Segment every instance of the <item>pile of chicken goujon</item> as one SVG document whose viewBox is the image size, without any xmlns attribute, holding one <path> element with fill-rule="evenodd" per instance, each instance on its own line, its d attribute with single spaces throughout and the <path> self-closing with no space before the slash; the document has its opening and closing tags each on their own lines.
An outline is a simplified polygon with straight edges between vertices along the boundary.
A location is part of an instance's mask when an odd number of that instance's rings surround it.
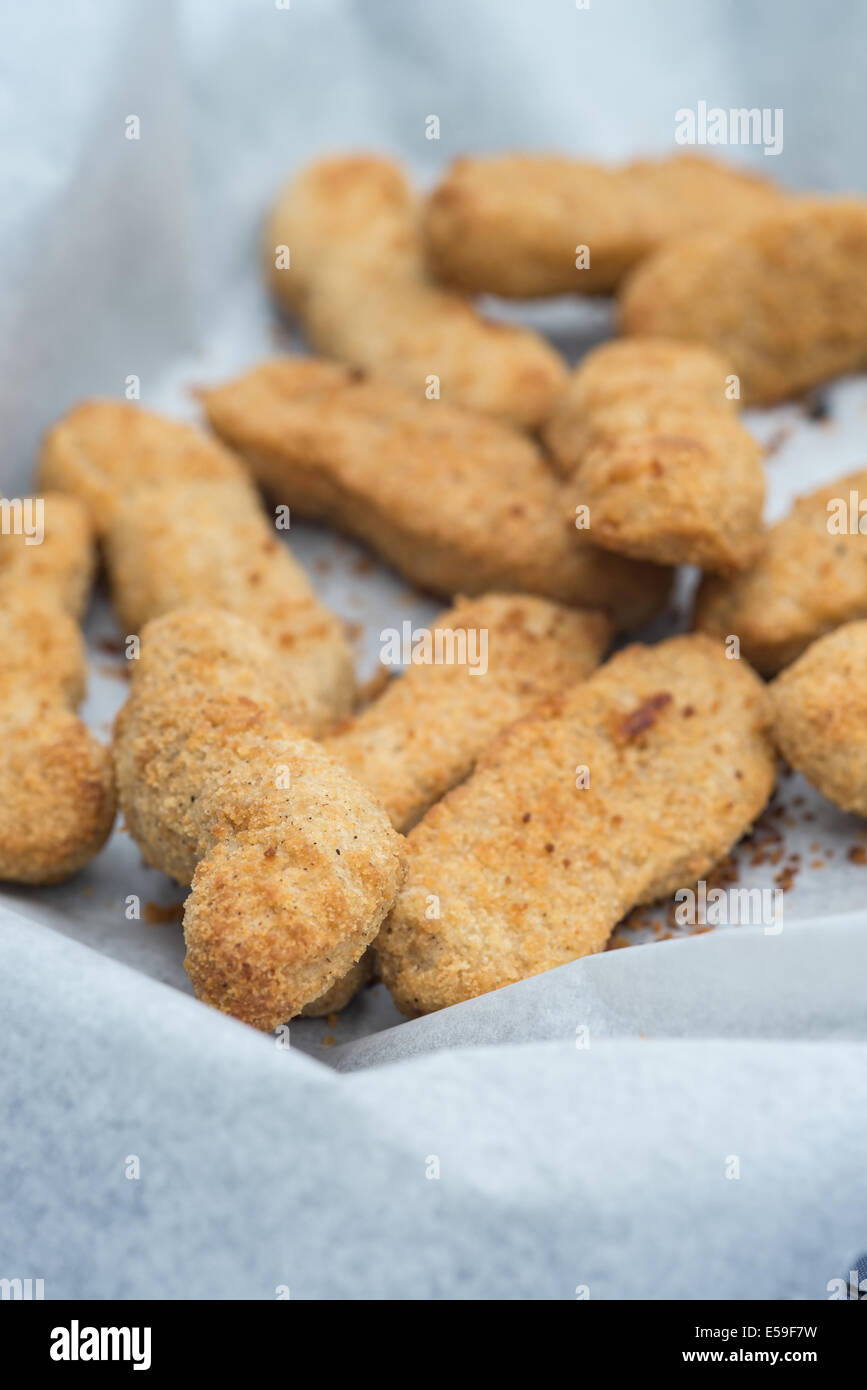
<svg viewBox="0 0 867 1390">
<path fill-rule="evenodd" d="M 267 215 L 262 261 L 277 302 L 303 331 L 311 354 L 267 361 L 203 393 L 201 429 L 113 400 L 81 401 L 46 433 L 31 499 L 4 499 L 0 555 L 0 877 L 23 885 L 62 881 L 100 852 L 119 810 L 146 863 L 190 888 L 184 907 L 185 966 L 198 999 L 261 1030 L 342 1009 L 376 973 L 407 1016 L 429 1013 L 602 950 L 627 914 L 703 881 L 758 820 L 785 766 L 796 768 L 835 805 L 867 818 L 867 522 L 860 526 L 867 467 L 799 498 L 784 519 L 766 527 L 763 451 L 741 419 L 740 407 L 792 398 L 834 376 L 867 368 L 867 202 L 792 194 L 723 163 L 682 156 L 612 168 L 556 157 L 511 154 L 458 160 L 423 198 L 392 161 L 360 154 L 323 160 L 295 175 Z M 274 506 L 357 538 L 414 585 L 441 598 L 444 610 L 377 692 L 359 690 L 345 624 L 323 604 L 274 523 Z M 123 631 L 135 636 L 128 694 L 107 749 L 78 718 L 86 667 L 78 622 L 99 561 Z M 517 299 L 559 294 L 616 296 L 618 334 L 570 369 L 537 332 L 484 318 L 473 298 L 482 292 Z M 677 566 L 701 570 L 689 633 L 648 644 L 631 639 L 666 607 Z"/>
</svg>

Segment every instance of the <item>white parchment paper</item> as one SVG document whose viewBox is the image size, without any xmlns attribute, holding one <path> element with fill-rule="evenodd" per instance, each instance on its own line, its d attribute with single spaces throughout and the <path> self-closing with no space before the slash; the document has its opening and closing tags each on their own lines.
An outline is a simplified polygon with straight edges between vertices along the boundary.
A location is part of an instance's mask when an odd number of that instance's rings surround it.
<svg viewBox="0 0 867 1390">
<path fill-rule="evenodd" d="M 45 1278 L 47 1297 L 272 1298 L 286 1284 L 294 1297 L 487 1298 L 622 1298 L 819 1297 L 867 1246 L 865 823 L 841 814 L 792 776 L 737 864 L 741 887 L 788 882 L 781 933 L 745 925 L 690 937 L 657 911 L 618 929 L 616 949 L 426 1019 L 403 1023 L 381 985 L 365 991 L 337 1021 L 295 1021 L 286 1048 L 198 1005 L 187 986 L 179 923 L 125 919 L 127 895 L 157 906 L 181 902 L 182 891 L 142 863 L 120 830 L 87 870 L 62 888 L 0 891 L 0 1009 L 7 1049 L 0 1087 L 0 1277 Z M 867 37 L 867 17 L 858 5 L 742 4 L 594 0 L 586 11 L 557 0 L 402 3 L 188 1 L 184 4 L 72 0 L 62 8 L 5 4 L 0 64 L 0 410 L 4 441 L 0 485 L 9 496 L 29 492 L 40 432 L 82 394 L 122 395 L 129 374 L 140 376 L 143 404 L 195 420 L 193 389 L 299 343 L 275 317 L 259 281 L 258 246 L 263 210 L 283 178 L 316 153 L 364 147 L 396 154 L 425 182 L 465 149 L 553 148 L 613 159 L 670 148 L 676 109 L 699 101 L 784 108 L 785 148 L 775 161 L 753 148 L 729 153 L 796 186 L 865 190 L 864 93 L 858 58 Z M 867 381 L 852 378 L 821 391 L 827 419 L 793 405 L 747 417 L 760 439 L 771 441 L 769 517 L 781 515 L 793 495 L 866 462 Z M 298 523 L 289 540 L 325 600 L 353 626 L 362 678 L 375 669 L 381 628 L 407 617 L 426 622 L 438 609 L 343 538 Z M 100 593 L 88 619 L 92 679 L 84 716 L 103 734 L 125 694 L 115 623 Z M 536 324 L 572 359 L 611 330 L 609 305 L 560 303 L 490 310 Z M 440 116 L 441 140 L 425 140 L 427 115 Z M 125 138 L 128 116 L 140 118 L 141 139 Z M 125 1177 L 130 1155 L 140 1158 L 140 1179 Z"/>
</svg>

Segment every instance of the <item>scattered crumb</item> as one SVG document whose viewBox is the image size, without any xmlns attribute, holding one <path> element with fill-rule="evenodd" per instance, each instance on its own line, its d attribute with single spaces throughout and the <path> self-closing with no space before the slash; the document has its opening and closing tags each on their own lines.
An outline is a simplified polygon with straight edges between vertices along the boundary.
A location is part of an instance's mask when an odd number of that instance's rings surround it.
<svg viewBox="0 0 867 1390">
<path fill-rule="evenodd" d="M 795 429 L 795 422 L 788 422 L 780 427 L 773 433 L 765 446 L 765 451 L 766 457 L 771 457 L 780 451 L 780 450 L 788 441 Z"/>
<path fill-rule="evenodd" d="M 183 901 L 167 905 L 162 905 L 152 901 L 146 901 L 144 905 L 144 921 L 150 925 L 161 925 L 171 923 L 180 923 L 183 918 L 184 905 Z"/>
<path fill-rule="evenodd" d="M 380 663 L 376 671 L 368 681 L 361 685 L 358 691 L 358 705 L 364 705 L 371 703 L 386 689 L 392 678 L 392 674 L 389 668 Z"/>
<path fill-rule="evenodd" d="M 830 409 L 826 399 L 820 395 L 816 395 L 807 399 L 804 406 L 804 412 L 807 419 L 814 422 L 824 422 L 829 420 L 830 416 Z"/>
<path fill-rule="evenodd" d="M 128 682 L 131 677 L 131 666 L 129 662 L 121 666 L 116 664 L 106 663 L 99 663 L 98 668 L 101 675 L 123 681 Z"/>
</svg>

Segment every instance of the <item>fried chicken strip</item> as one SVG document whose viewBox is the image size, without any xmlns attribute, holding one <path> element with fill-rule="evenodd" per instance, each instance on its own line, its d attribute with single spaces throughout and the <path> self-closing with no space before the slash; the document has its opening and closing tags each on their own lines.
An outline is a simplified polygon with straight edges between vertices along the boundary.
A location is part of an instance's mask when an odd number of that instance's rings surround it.
<svg viewBox="0 0 867 1390">
<path fill-rule="evenodd" d="M 818 639 L 772 683 L 770 690 L 774 720 L 773 736 L 788 764 L 803 774 L 820 793 L 843 810 L 867 817 L 867 619 L 848 623 Z"/>
<path fill-rule="evenodd" d="M 867 497 L 867 469 L 842 477 L 797 499 L 788 515 L 766 531 L 755 567 L 730 579 L 711 575 L 702 582 L 696 601 L 695 626 L 719 638 L 738 637 L 742 654 L 765 676 L 774 675 L 803 652 L 817 638 L 849 620 L 867 616 L 867 535 L 849 522 L 850 498 Z"/>
<path fill-rule="evenodd" d="M 867 201 L 799 199 L 743 227 L 725 227 L 669 243 L 641 264 L 623 287 L 620 303 L 621 327 L 626 334 L 665 336 L 711 346 L 729 360 L 740 377 L 743 400 L 753 403 L 770 403 L 801 392 L 829 378 L 867 366 Z"/>
<path fill-rule="evenodd" d="M 765 485 L 759 445 L 736 418 L 725 390 L 732 378 L 722 358 L 707 349 L 661 339 L 636 339 L 611 342 L 590 353 L 575 371 L 543 434 L 560 472 L 573 476 L 573 515 L 589 516 L 589 533 L 595 543 L 617 553 L 669 565 L 690 564 L 725 573 L 748 567 L 758 550 Z"/>
<path fill-rule="evenodd" d="M 565 376 L 565 366 L 555 350 L 528 329 L 486 321 L 464 298 L 432 283 L 426 268 L 417 203 L 400 169 L 386 160 L 365 155 L 321 160 L 296 177 L 281 195 L 269 218 L 265 241 L 266 264 L 272 289 L 291 313 L 301 319 L 314 350 L 352 365 L 377 372 L 423 402 L 430 377 L 438 377 L 443 399 L 532 429 L 546 417 Z"/>
<path fill-rule="evenodd" d="M 0 879 L 32 884 L 61 882 L 82 867 L 102 848 L 114 821 L 115 795 L 110 756 L 74 712 L 84 693 L 86 667 L 83 645 L 77 622 L 84 608 L 93 573 L 93 540 L 85 511 L 75 500 L 50 493 L 42 498 L 44 536 L 32 545 L 25 534 L 11 530 L 0 533 Z"/>
<path fill-rule="evenodd" d="M 193 887 L 185 905 L 186 969 L 199 999 L 258 1028 L 271 1030 L 332 989 L 362 959 L 397 891 L 404 871 L 402 841 L 369 794 L 317 744 L 299 735 L 284 676 L 273 677 L 273 654 L 267 641 L 238 616 L 215 609 L 179 609 L 146 624 L 129 698 L 116 720 L 114 750 L 120 801 L 130 832 L 148 863 Z"/>
<path fill-rule="evenodd" d="M 611 635 L 611 624 L 599 613 L 573 611 L 534 597 L 490 594 L 478 599 L 462 599 L 430 628 L 410 632 L 421 655 L 431 654 L 433 662 L 413 664 L 358 716 L 325 741 L 325 748 L 374 794 L 397 830 L 405 832 L 445 793 L 469 774 L 478 756 L 496 735 L 550 694 L 588 675 L 601 659 Z M 325 996 L 303 1010 L 305 1015 L 321 1016 L 343 1009 L 371 975 L 373 950 Z"/>
<path fill-rule="evenodd" d="M 432 267 L 444 280 L 467 292 L 485 291 L 514 299 L 572 292 L 589 295 L 611 293 L 635 264 L 674 237 L 727 224 L 737 224 L 778 206 L 781 196 L 771 185 L 737 169 L 696 156 L 681 156 L 611 168 L 558 156 L 508 154 L 456 160 L 429 199 L 425 219 L 426 242 Z"/>
<path fill-rule="evenodd" d="M 115 603 L 126 630 L 137 633 L 147 620 L 188 604 L 208 603 L 230 610 L 254 625 L 269 641 L 288 678 L 304 687 L 306 708 L 298 710 L 300 729 L 316 733 L 348 714 L 355 689 L 350 647 L 340 620 L 319 602 L 301 566 L 277 538 L 240 461 L 214 439 L 188 426 L 119 402 L 84 402 L 56 424 L 46 439 L 39 470 L 43 483 L 76 495 L 87 504 L 102 539 Z"/>
<path fill-rule="evenodd" d="M 724 856 L 760 813 L 774 785 L 775 757 L 767 735 L 768 711 L 765 687 L 743 661 L 727 661 L 721 645 L 692 634 L 651 647 L 633 646 L 619 653 L 586 680 L 513 725 L 485 751 L 469 779 L 439 802 L 409 835 L 407 880 L 377 942 L 381 972 L 399 1008 L 410 1016 L 434 1011 L 603 949 L 614 926 L 630 909 L 691 885 Z"/>
<path fill-rule="evenodd" d="M 406 831 L 445 793 L 469 774 L 478 756 L 493 738 L 545 697 L 584 678 L 599 664 L 611 635 L 610 623 L 600 614 L 574 611 L 530 596 L 491 594 L 475 600 L 462 600 L 438 618 L 430 630 L 430 649 L 464 654 L 463 661 L 413 665 L 391 683 L 383 695 L 326 742 L 325 747 L 376 796 L 398 830 Z"/>
<path fill-rule="evenodd" d="M 491 590 L 520 591 L 609 612 L 621 627 L 635 626 L 661 608 L 670 582 L 667 573 L 605 552 L 580 536 L 574 543 L 564 516 L 568 500 L 533 442 L 516 430 L 434 401 L 419 400 L 387 383 L 323 361 L 290 358 L 268 362 L 203 397 L 208 417 L 217 434 L 241 453 L 258 481 L 277 499 L 304 515 L 327 521 L 363 540 L 416 585 L 441 595 L 478 594 Z"/>
</svg>

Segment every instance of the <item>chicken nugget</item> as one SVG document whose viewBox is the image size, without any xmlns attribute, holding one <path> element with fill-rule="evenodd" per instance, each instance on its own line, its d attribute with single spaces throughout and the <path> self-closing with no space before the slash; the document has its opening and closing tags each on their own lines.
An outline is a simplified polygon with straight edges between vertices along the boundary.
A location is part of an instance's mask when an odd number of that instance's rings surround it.
<svg viewBox="0 0 867 1390">
<path fill-rule="evenodd" d="M 737 421 L 721 414 L 674 410 L 660 412 L 655 430 L 628 433 L 609 444 L 593 446 L 576 476 L 573 490 L 576 507 L 587 507 L 589 532 L 595 543 L 618 554 L 669 565 L 690 564 L 725 574 L 747 568 L 758 555 L 765 484 L 760 447 Z"/>
<path fill-rule="evenodd" d="M 196 428 L 122 401 L 85 399 L 60 418 L 46 434 L 37 468 L 40 487 L 72 495 L 85 505 L 98 538 L 102 538 L 111 524 L 117 506 L 140 484 L 160 485 L 170 491 L 179 483 L 234 481 L 243 485 L 246 475 L 240 460 L 216 440 Z"/>
<path fill-rule="evenodd" d="M 544 434 L 561 472 L 574 474 L 572 514 L 597 545 L 632 557 L 669 565 L 690 564 L 725 573 L 748 566 L 757 554 L 765 487 L 760 447 L 736 419 L 725 393 L 727 373 L 723 359 L 705 349 L 650 339 L 611 343 L 591 353 L 577 369 Z"/>
<path fill-rule="evenodd" d="M 640 265 L 624 285 L 619 303 L 622 332 L 641 336 L 658 335 L 709 345 L 730 361 L 740 378 L 742 399 L 751 403 L 770 403 L 801 392 L 835 375 L 863 368 L 867 362 L 867 201 L 840 199 L 826 201 L 799 199 L 743 227 L 727 227 L 672 241 Z"/>
<path fill-rule="evenodd" d="M 486 750 L 469 779 L 434 806 L 409 835 L 407 879 L 376 943 L 381 972 L 400 1010 L 411 1015 L 431 1012 L 604 949 L 613 927 L 634 907 L 692 885 L 723 857 L 762 811 L 774 786 L 775 754 L 767 736 L 768 702 L 763 684 L 743 661 L 728 661 L 719 643 L 691 634 L 650 647 L 632 646 L 619 653 L 576 688 L 556 696 L 511 727 Z"/>
<path fill-rule="evenodd" d="M 240 617 L 218 610 L 179 609 L 146 625 L 128 700 L 116 719 L 114 749 L 120 799 L 129 830 L 148 863 L 193 886 L 184 910 L 185 967 L 199 999 L 258 1028 L 272 1030 L 332 989 L 364 955 L 400 885 L 404 864 L 402 841 L 372 797 L 317 744 L 299 735 L 280 705 L 286 687 L 273 674 L 270 646 Z"/>
<path fill-rule="evenodd" d="M 509 154 L 456 160 L 429 199 L 425 219 L 426 242 L 432 267 L 442 279 L 467 292 L 484 291 L 512 298 L 544 296 L 570 292 L 589 295 L 611 293 L 634 265 L 674 236 L 742 221 L 777 207 L 781 196 L 771 185 L 737 169 L 700 157 L 684 155 L 612 168 L 555 156 Z"/>
<path fill-rule="evenodd" d="M 842 809 L 867 818 L 867 620 L 848 623 L 818 639 L 770 685 L 773 717 L 773 737 L 786 760 L 826 797 Z"/>
<path fill-rule="evenodd" d="M 216 432 L 241 453 L 258 481 L 277 499 L 303 515 L 326 521 L 363 540 L 415 584 L 434 593 L 475 595 L 491 590 L 520 591 L 609 612 L 620 627 L 636 626 L 663 606 L 670 581 L 666 572 L 606 553 L 580 536 L 574 543 L 564 517 L 567 499 L 534 443 L 515 429 L 433 401 L 420 400 L 392 385 L 323 361 L 290 358 L 269 362 L 204 396 L 206 412 Z"/>
<path fill-rule="evenodd" d="M 547 696 L 587 676 L 598 664 L 611 637 L 611 625 L 601 614 L 579 612 L 528 596 L 492 594 L 473 600 L 460 600 L 428 629 L 411 633 L 415 663 L 362 713 L 327 741 L 325 747 L 376 796 L 398 830 L 407 831 L 440 797 L 469 774 L 478 756 L 497 734 Z"/>
<path fill-rule="evenodd" d="M 594 444 L 619 437 L 625 432 L 645 428 L 659 408 L 708 409 L 733 414 L 737 403 L 729 393 L 731 368 L 719 354 L 700 346 L 659 338 L 642 338 L 607 341 L 587 354 L 572 372 L 541 434 L 557 471 L 567 478 L 575 473 Z"/>
<path fill-rule="evenodd" d="M 41 535 L 3 527 L 0 537 L 0 879 L 32 884 L 61 882 L 82 867 L 99 851 L 110 833 L 116 809 L 110 756 L 74 712 L 86 686 L 84 646 L 75 620 L 82 611 L 94 568 L 93 542 L 85 511 L 74 499 L 49 494 L 25 502 L 42 512 Z"/>
<path fill-rule="evenodd" d="M 281 195 L 269 218 L 264 249 L 271 287 L 290 312 L 301 318 L 313 349 L 357 367 L 374 370 L 423 401 L 435 378 L 443 399 L 532 429 L 546 417 L 565 377 L 565 365 L 553 348 L 531 330 L 485 320 L 462 296 L 445 291 L 430 281 L 426 268 L 416 201 L 398 167 L 386 160 L 362 155 L 319 161 L 296 178 Z"/>
<path fill-rule="evenodd" d="M 233 480 L 182 484 L 169 491 L 160 486 L 142 486 L 120 504 L 104 541 L 114 602 L 126 631 L 138 632 L 149 619 L 179 608 L 207 601 L 248 620 L 268 641 L 275 661 L 295 691 L 304 691 L 304 709 L 296 709 L 295 719 L 300 731 L 320 733 L 348 714 L 355 690 L 351 652 L 342 623 L 317 600 L 304 572 L 275 533 L 251 487 Z"/>
<path fill-rule="evenodd" d="M 116 401 L 82 403 L 54 426 L 45 440 L 40 477 L 85 501 L 102 538 L 115 603 L 127 631 L 137 632 L 149 619 L 187 604 L 211 603 L 241 615 L 267 637 L 293 685 L 306 690 L 307 708 L 299 727 L 317 733 L 348 714 L 355 690 L 351 649 L 341 621 L 319 602 L 301 566 L 277 537 L 240 460 L 212 438 L 191 427 Z"/>
<path fill-rule="evenodd" d="M 406 831 L 438 799 L 470 773 L 477 757 L 496 735 L 548 695 L 587 675 L 598 663 L 611 637 L 611 624 L 599 613 L 573 611 L 534 597 L 492 594 L 474 600 L 462 599 L 429 629 L 413 630 L 411 623 L 382 634 L 387 644 L 406 645 L 411 662 L 405 674 L 390 682 L 384 694 L 325 742 L 325 748 L 374 794 L 397 830 Z M 305 1015 L 319 1016 L 343 1009 L 369 978 L 372 968 L 372 951 L 322 998 L 303 1010 Z"/>
<path fill-rule="evenodd" d="M 867 496 L 867 470 L 844 476 L 797 499 L 788 515 L 764 533 L 758 560 L 752 569 L 728 579 L 711 575 L 704 580 L 696 598 L 695 627 L 720 638 L 738 637 L 741 652 L 764 676 L 772 676 L 796 658 L 815 639 L 851 619 L 867 617 L 867 535 L 859 530 L 857 498 Z M 856 498 L 856 515 L 850 522 L 851 498 Z"/>
</svg>

